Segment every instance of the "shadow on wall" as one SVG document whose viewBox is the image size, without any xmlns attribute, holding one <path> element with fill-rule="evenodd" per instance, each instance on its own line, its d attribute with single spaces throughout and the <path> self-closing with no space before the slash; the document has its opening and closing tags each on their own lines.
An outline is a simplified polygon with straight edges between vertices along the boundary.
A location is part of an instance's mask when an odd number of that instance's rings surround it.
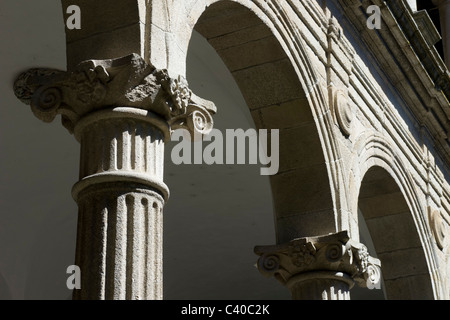
<svg viewBox="0 0 450 320">
<path fill-rule="evenodd" d="M 10 291 L 5 279 L 4 278 L 0 272 L 0 300 L 11 300 L 12 298 Z"/>
<path fill-rule="evenodd" d="M 71 290 L 66 287 L 66 281 L 69 276 L 66 272 L 68 266 L 74 264 L 74 259 L 76 232 L 76 214 L 68 209 L 64 215 L 57 207 L 42 221 L 41 227 L 36 232 L 34 244 L 31 248 L 25 290 L 25 299 L 59 299 L 64 299 L 71 294 Z"/>
</svg>

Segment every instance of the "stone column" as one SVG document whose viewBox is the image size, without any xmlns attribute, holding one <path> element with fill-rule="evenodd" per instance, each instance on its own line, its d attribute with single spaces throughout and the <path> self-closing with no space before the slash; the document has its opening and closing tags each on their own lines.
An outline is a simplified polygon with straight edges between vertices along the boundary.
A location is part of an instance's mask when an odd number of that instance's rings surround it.
<svg viewBox="0 0 450 320">
<path fill-rule="evenodd" d="M 63 125 L 74 135 L 81 145 L 80 180 L 73 187 L 72 194 L 79 207 L 77 245 L 75 263 L 81 268 L 81 290 L 74 290 L 73 299 L 162 299 L 162 209 L 169 196 L 169 190 L 163 181 L 164 143 L 170 136 L 171 131 L 177 128 L 186 128 L 192 133 L 204 134 L 212 129 L 212 115 L 215 111 L 215 105 L 196 96 L 190 91 L 184 78 L 172 79 L 165 70 L 158 70 L 148 64 L 137 54 L 111 60 L 94 60 L 81 63 L 76 69 L 68 72 L 44 69 L 32 69 L 22 74 L 15 83 L 15 93 L 24 102 L 31 105 L 32 112 L 43 121 L 49 122 L 61 113 Z"/>
<path fill-rule="evenodd" d="M 433 0 L 433 4 L 439 7 L 439 12 L 441 24 L 441 34 L 443 43 L 444 51 L 444 59 L 448 69 L 450 69 L 450 38 L 449 40 L 450 34 L 450 0 Z"/>
<path fill-rule="evenodd" d="M 294 300 L 350 300 L 350 289 L 356 284 L 370 289 L 379 288 L 381 279 L 380 261 L 369 256 L 366 247 L 349 239 L 347 232 L 343 232 L 324 236 L 295 239 L 286 244 L 271 246 L 255 246 L 255 253 L 259 255 L 258 266 L 259 271 L 266 277 L 274 277 L 289 289 Z"/>
</svg>

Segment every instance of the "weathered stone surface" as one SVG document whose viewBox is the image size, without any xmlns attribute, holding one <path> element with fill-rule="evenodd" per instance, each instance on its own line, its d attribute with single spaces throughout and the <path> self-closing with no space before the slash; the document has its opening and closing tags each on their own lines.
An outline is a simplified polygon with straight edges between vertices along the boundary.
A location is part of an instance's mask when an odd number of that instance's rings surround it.
<svg viewBox="0 0 450 320">
<path fill-rule="evenodd" d="M 379 285 L 381 280 L 380 261 L 369 256 L 366 246 L 350 241 L 346 231 L 341 233 L 318 237 L 295 239 L 287 243 L 275 246 L 255 247 L 255 253 L 261 256 L 258 262 L 258 268 L 263 275 L 268 277 L 273 276 L 283 284 L 289 287 L 294 299 L 349 300 L 349 291 L 355 282 L 358 286 L 374 288 Z"/>
<path fill-rule="evenodd" d="M 68 68 L 70 69 L 78 65 L 82 61 L 94 59 L 111 59 L 136 53 L 143 56 L 144 54 L 141 39 L 147 34 L 146 29 L 145 8 L 140 5 L 141 0 L 120 0 L 113 3 L 105 1 L 96 1 L 95 4 L 88 0 L 72 1 L 62 0 L 63 17 L 66 18 L 70 15 L 65 10 L 71 5 L 76 5 L 80 8 L 81 16 L 81 28 L 73 30 L 66 28 L 66 40 L 68 45 L 67 58 Z"/>
<path fill-rule="evenodd" d="M 332 208 L 332 204 L 329 199 L 328 180 L 326 173 L 323 169 L 323 165 L 319 165 L 302 169 L 293 170 L 273 176 L 271 180 L 271 184 L 273 189 L 274 198 L 278 205 L 276 209 L 279 217 L 297 212 L 317 211 Z M 311 177 L 314 177 L 314 183 L 309 183 Z"/>
<path fill-rule="evenodd" d="M 249 42 L 247 42 L 220 50 L 218 52 L 229 69 L 232 72 L 259 65 L 283 59 L 285 55 L 284 51 L 279 47 L 276 39 L 272 36 Z M 250 56 L 248 52 L 254 52 Z"/>
<path fill-rule="evenodd" d="M 402 300 L 405 295 L 411 294 L 410 300 L 433 300 L 434 298 L 430 290 L 424 290 L 430 280 L 428 275 L 423 274 L 415 277 L 410 277 L 400 278 L 393 280 L 386 280 L 385 284 L 391 288 L 390 292 L 387 295 L 387 299 L 392 300 Z"/>
<path fill-rule="evenodd" d="M 300 126 L 315 125 L 307 99 L 298 99 L 276 105 L 270 106 L 252 111 L 252 114 L 256 127 L 260 128 L 275 129 L 285 129 L 294 128 Z"/>
<path fill-rule="evenodd" d="M 238 31 L 247 28 L 261 24 L 261 20 L 249 10 L 241 6 L 237 6 L 230 2 L 222 2 L 215 6 L 211 7 L 207 15 L 202 16 L 196 24 L 195 29 L 207 39 L 213 38 Z"/>
<path fill-rule="evenodd" d="M 260 108 L 305 97 L 302 91 L 296 84 L 296 77 L 291 70 L 291 65 L 287 58 L 274 63 L 259 65 L 246 69 L 234 72 L 233 75 L 241 89 L 249 107 L 252 109 Z"/>
</svg>

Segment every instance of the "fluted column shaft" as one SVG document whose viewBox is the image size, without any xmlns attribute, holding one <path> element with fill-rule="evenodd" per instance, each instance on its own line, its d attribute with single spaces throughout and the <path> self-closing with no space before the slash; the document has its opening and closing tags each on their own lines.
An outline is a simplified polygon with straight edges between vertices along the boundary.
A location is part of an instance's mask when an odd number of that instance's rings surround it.
<svg viewBox="0 0 450 320">
<path fill-rule="evenodd" d="M 162 299 L 162 211 L 168 191 L 163 182 L 164 146 L 163 121 L 149 113 L 129 108 L 115 108 L 94 113 L 79 122 L 75 130 L 81 144 L 80 181 L 73 187 L 73 195 L 79 206 L 78 230 L 76 256 L 76 263 L 81 269 L 81 290 L 74 290 L 74 299 Z"/>
</svg>

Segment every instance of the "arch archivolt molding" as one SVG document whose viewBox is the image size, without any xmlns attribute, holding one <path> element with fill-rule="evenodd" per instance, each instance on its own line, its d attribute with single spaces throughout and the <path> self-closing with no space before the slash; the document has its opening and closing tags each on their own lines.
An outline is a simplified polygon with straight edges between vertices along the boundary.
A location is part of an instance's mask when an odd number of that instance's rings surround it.
<svg viewBox="0 0 450 320">
<path fill-rule="evenodd" d="M 366 173 L 373 167 L 377 166 L 383 168 L 393 177 L 404 196 L 413 214 L 422 216 L 425 208 L 421 203 L 415 184 L 410 172 L 407 171 L 407 167 L 399 152 L 387 138 L 377 133 L 372 131 L 360 137 L 354 146 L 355 156 L 352 162 L 351 174 L 355 182 L 355 197 L 352 202 L 352 212 L 357 212 L 357 206 L 359 190 L 363 179 Z"/>
<path fill-rule="evenodd" d="M 413 168 L 399 148 L 386 137 L 372 130 L 361 136 L 354 145 L 354 156 L 348 178 L 350 182 L 349 194 L 352 195 L 351 200 L 353 219 L 357 220 L 359 193 L 365 175 L 371 168 L 379 167 L 385 170 L 392 177 L 399 188 L 410 210 L 410 213 L 416 227 L 417 234 L 421 242 L 430 273 L 435 297 L 446 297 L 447 293 L 445 287 L 445 268 L 440 261 L 448 260 L 437 248 L 444 251 L 449 249 L 444 247 L 444 243 L 448 243 L 445 237 L 447 227 L 443 217 L 444 211 L 440 203 L 435 204 L 429 195 L 423 193 L 412 173 L 408 168 Z M 352 230 L 356 231 L 359 223 L 355 223 Z M 441 260 L 437 257 L 442 254 Z"/>
</svg>

